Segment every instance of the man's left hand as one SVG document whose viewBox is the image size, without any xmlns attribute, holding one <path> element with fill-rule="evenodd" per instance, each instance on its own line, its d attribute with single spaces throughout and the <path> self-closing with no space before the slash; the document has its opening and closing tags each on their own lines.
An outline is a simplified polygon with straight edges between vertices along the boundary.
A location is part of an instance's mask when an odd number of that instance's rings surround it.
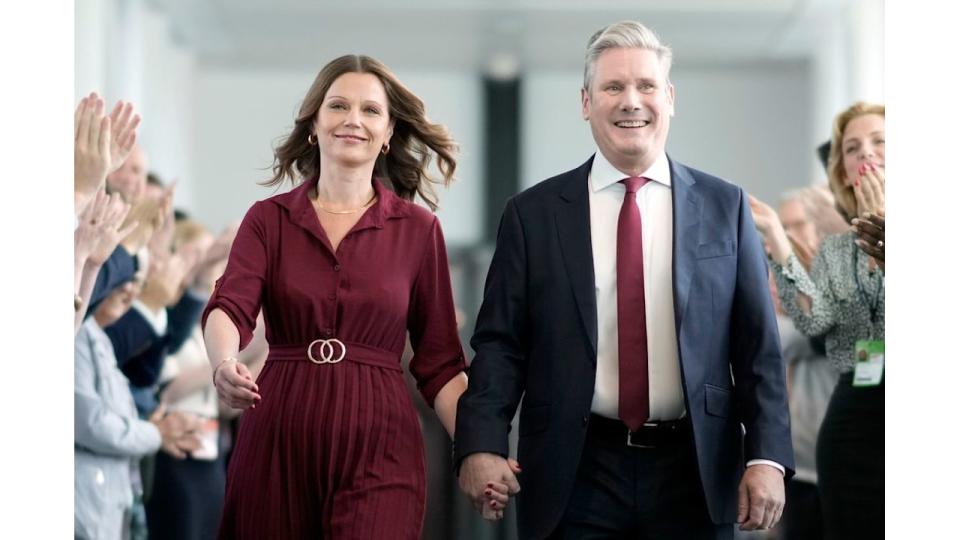
<svg viewBox="0 0 960 540">
<path fill-rule="evenodd" d="M 769 529 L 776 525 L 780 519 L 785 505 L 785 492 L 783 475 L 777 468 L 764 464 L 758 464 L 747 467 L 739 485 L 738 494 L 738 510 L 737 521 L 740 525 L 741 530 Z"/>
</svg>

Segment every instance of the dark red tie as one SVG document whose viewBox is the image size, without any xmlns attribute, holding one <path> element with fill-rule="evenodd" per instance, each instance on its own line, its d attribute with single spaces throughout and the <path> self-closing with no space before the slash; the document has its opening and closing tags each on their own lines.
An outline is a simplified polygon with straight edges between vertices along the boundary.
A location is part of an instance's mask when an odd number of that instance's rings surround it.
<svg viewBox="0 0 960 540">
<path fill-rule="evenodd" d="M 620 181 L 627 187 L 618 220 L 617 239 L 617 310 L 619 365 L 619 417 L 634 432 L 649 418 L 648 364 L 641 218 L 635 194 L 649 179 L 641 177 L 630 177 Z"/>
</svg>

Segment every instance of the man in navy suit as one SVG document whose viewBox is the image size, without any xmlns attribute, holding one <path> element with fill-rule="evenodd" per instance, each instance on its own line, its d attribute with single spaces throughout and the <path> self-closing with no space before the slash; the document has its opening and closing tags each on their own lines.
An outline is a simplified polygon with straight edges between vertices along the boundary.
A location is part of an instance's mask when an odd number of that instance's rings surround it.
<svg viewBox="0 0 960 540">
<path fill-rule="evenodd" d="M 664 149 L 674 105 L 674 89 L 668 78 L 672 54 L 647 27 L 625 20 L 598 31 L 588 43 L 582 99 L 583 118 L 589 122 L 598 151 L 580 167 L 547 180 L 510 199 L 504 211 L 472 344 L 476 354 L 470 369 L 469 388 L 459 401 L 454 452 L 462 488 L 486 518 L 499 519 L 506 499 L 497 490 L 517 492 L 520 538 L 630 538 L 667 539 L 732 538 L 734 521 L 747 530 L 772 528 L 784 510 L 784 479 L 794 473 L 784 375 L 775 316 L 768 288 L 765 254 L 753 223 L 746 195 L 741 188 L 668 158 Z M 518 456 L 522 474 L 507 462 L 509 425 L 521 400 Z"/>
</svg>

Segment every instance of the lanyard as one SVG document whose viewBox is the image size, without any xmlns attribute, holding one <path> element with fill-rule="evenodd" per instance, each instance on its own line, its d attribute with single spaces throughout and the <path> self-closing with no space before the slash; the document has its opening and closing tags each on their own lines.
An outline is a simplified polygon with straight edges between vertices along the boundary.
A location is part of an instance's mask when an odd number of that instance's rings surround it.
<svg viewBox="0 0 960 540">
<path fill-rule="evenodd" d="M 853 264 L 854 276 L 858 293 L 863 302 L 869 311 L 871 326 L 871 338 L 873 333 L 873 327 L 876 325 L 879 303 L 883 289 L 883 283 L 878 284 L 872 302 L 868 299 L 866 291 L 861 282 L 858 268 L 859 250 L 855 243 L 853 246 Z"/>
</svg>

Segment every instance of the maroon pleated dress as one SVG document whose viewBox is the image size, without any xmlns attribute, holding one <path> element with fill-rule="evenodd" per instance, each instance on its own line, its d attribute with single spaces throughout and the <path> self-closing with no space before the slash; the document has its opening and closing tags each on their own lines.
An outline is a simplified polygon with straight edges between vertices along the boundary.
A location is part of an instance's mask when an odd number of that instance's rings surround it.
<svg viewBox="0 0 960 540">
<path fill-rule="evenodd" d="M 402 376 L 400 360 L 408 330 L 415 355 L 409 367 L 426 402 L 431 405 L 438 391 L 466 366 L 457 333 L 445 246 L 438 220 L 427 210 L 402 199 L 374 180 L 378 201 L 365 212 L 334 253 L 307 195 L 315 180 L 253 205 L 240 225 L 227 266 L 204 313 L 203 322 L 213 309 L 222 309 L 239 328 L 241 349 L 250 341 L 258 312 L 262 307 L 270 353 L 257 382 L 263 402 L 243 413 L 237 441 L 228 470 L 225 503 L 219 536 L 224 539 L 309 538 L 361 539 L 414 539 L 420 537 L 425 501 L 425 471 L 420 424 Z"/>
</svg>

